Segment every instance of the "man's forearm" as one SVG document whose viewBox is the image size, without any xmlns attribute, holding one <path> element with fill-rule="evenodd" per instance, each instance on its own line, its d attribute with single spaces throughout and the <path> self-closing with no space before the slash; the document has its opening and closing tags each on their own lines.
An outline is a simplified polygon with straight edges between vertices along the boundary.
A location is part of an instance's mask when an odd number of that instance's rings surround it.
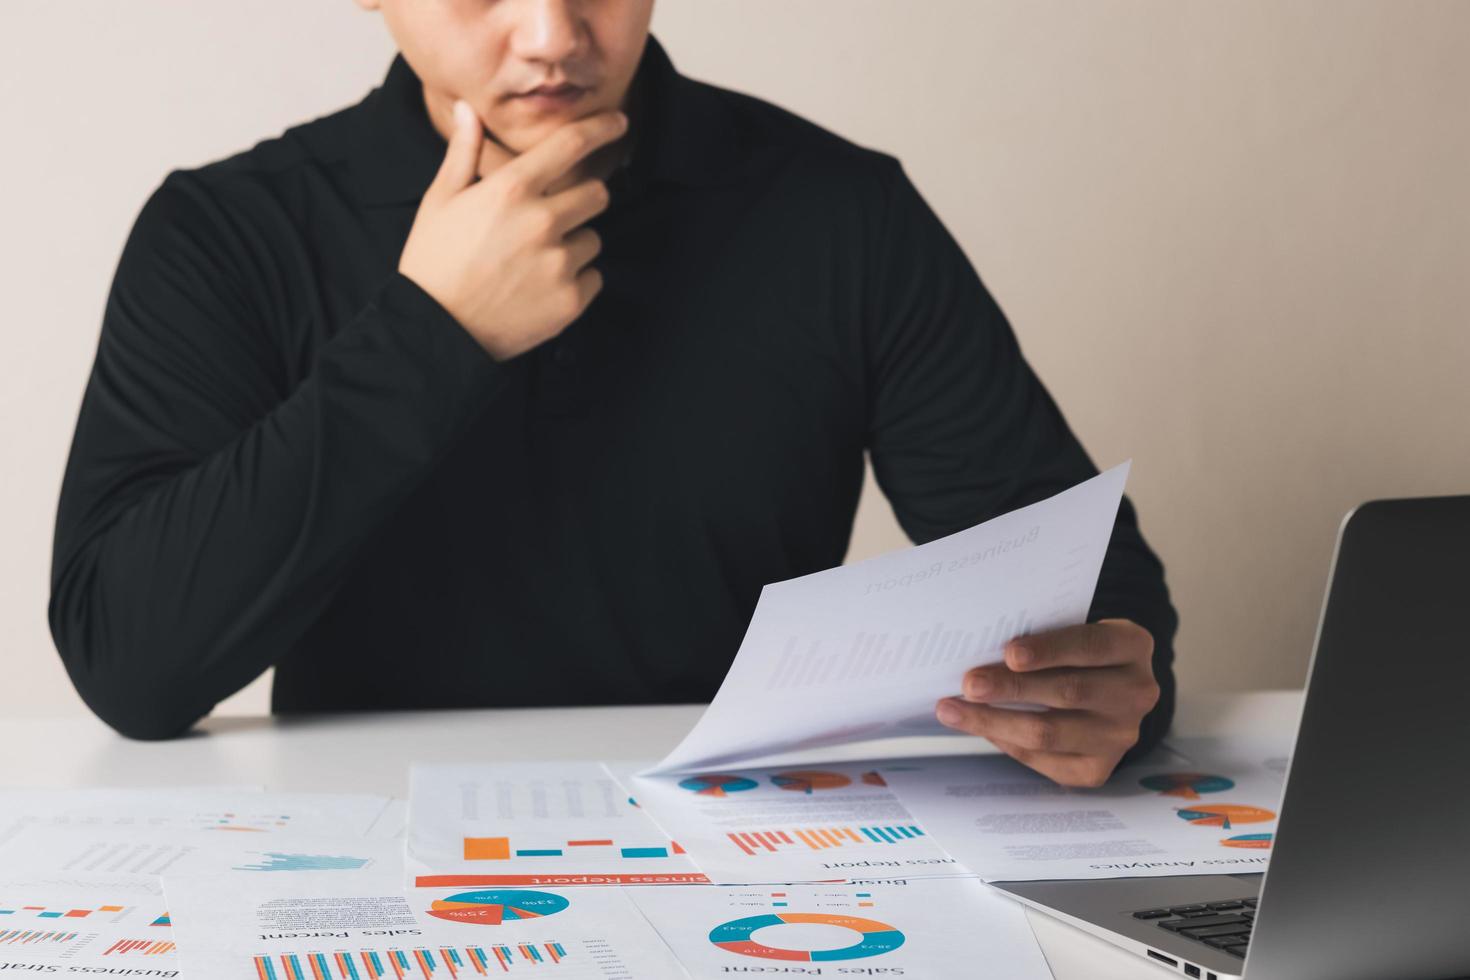
<svg viewBox="0 0 1470 980">
<path fill-rule="evenodd" d="M 362 543 L 421 481 L 494 387 L 495 364 L 425 292 L 395 273 L 353 322 L 321 348 L 313 372 L 276 408 L 215 453 L 189 464 L 177 464 L 177 443 L 118 407 L 157 360 L 157 352 L 131 349 L 106 324 L 80 419 L 58 511 L 49 616 L 53 637 L 79 694 L 105 721 L 132 738 L 163 738 L 178 734 L 281 657 L 326 607 Z M 119 464 L 112 454 L 121 442 L 133 447 L 156 436 L 157 457 Z"/>
</svg>

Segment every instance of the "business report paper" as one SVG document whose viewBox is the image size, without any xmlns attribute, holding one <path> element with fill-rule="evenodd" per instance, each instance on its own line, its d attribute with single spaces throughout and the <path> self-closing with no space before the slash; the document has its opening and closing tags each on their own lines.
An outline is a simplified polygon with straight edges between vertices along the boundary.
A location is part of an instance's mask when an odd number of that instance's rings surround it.
<svg viewBox="0 0 1470 980">
<path fill-rule="evenodd" d="M 26 827 L 0 846 L 0 868 L 7 873 L 94 873 L 157 876 L 167 874 L 246 874 L 314 871 L 400 871 L 402 867 L 402 841 L 349 836 L 326 836 L 288 832 L 265 835 L 197 830 L 163 830 L 148 828 L 101 826 L 34 826 Z"/>
<path fill-rule="evenodd" d="M 67 975 L 141 976 L 170 978 L 182 976 L 163 892 L 157 877 L 75 873 L 15 874 L 0 870 L 0 976 Z"/>
<path fill-rule="evenodd" d="M 405 859 L 411 886 L 580 885 L 704 883 L 708 880 L 677 843 L 650 818 L 600 763 L 591 760 L 479 765 L 416 765 L 412 768 L 408 834 Z"/>
<path fill-rule="evenodd" d="M 1018 635 L 1085 622 L 1120 504 L 1130 464 L 1124 463 L 1050 498 L 923 545 L 765 586 L 730 670 L 710 706 L 680 744 L 650 771 L 673 773 L 739 765 L 775 753 L 901 735 L 948 733 L 933 717 L 937 700 L 959 693 L 965 670 L 1001 660 L 1005 642 Z"/>
<path fill-rule="evenodd" d="M 73 827 L 136 827 L 162 829 L 202 829 L 216 832 L 268 834 L 292 831 L 312 833 L 362 835 L 374 824 L 388 802 L 386 797 L 362 794 L 272 793 L 217 789 L 157 788 L 153 789 L 66 789 L 0 790 L 0 843 L 27 826 L 39 825 Z"/>
<path fill-rule="evenodd" d="M 719 884 L 838 881 L 854 878 L 911 878 L 922 875 L 950 875 L 966 872 L 926 832 L 887 786 L 887 768 L 867 763 L 760 769 L 720 769 L 673 776 L 641 776 L 638 763 L 608 764 L 608 768 L 672 838 L 678 841 L 709 880 Z"/>
<path fill-rule="evenodd" d="M 1021 906 L 1004 898 L 974 878 L 941 878 L 910 881 L 879 881 L 842 885 L 629 889 L 632 898 L 696 980 L 753 974 L 813 977 L 901 977 L 910 980 L 1052 980 Z"/>
<path fill-rule="evenodd" d="M 576 980 L 657 980 L 687 976 L 670 951 L 620 888 L 487 888 L 406 890 L 397 874 L 346 875 L 309 872 L 291 875 L 164 877 L 164 884 L 187 976 L 218 980 L 446 980 L 455 976 L 510 975 Z"/>
<path fill-rule="evenodd" d="M 1178 739 L 1145 760 L 1119 769 L 1103 788 L 1065 788 L 1002 755 L 921 760 L 921 767 L 887 774 L 890 783 L 901 800 L 955 859 L 986 880 L 1076 879 L 1255 872 L 1264 870 L 1270 853 L 1283 786 L 1280 748 L 1212 739 Z"/>
</svg>

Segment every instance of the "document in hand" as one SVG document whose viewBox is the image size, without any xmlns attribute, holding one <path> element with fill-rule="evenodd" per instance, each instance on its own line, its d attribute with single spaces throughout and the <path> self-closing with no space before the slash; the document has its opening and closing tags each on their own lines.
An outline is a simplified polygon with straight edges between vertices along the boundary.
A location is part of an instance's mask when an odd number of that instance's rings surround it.
<svg viewBox="0 0 1470 980">
<path fill-rule="evenodd" d="M 708 709 L 680 745 L 648 773 L 684 773 L 741 763 L 776 752 L 835 745 L 875 738 L 942 732 L 933 716 L 937 700 L 958 693 L 965 669 L 1001 660 L 1004 644 L 1017 635 L 1085 622 L 1120 503 L 1130 464 L 1124 463 L 1050 498 L 923 545 L 765 586 L 730 671 Z"/>
</svg>

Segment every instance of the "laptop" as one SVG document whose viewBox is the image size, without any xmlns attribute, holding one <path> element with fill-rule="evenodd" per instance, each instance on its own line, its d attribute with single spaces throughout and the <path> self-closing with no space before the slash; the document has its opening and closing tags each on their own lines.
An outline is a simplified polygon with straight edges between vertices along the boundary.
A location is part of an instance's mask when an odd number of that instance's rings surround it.
<svg viewBox="0 0 1470 980">
<path fill-rule="evenodd" d="M 992 883 L 1025 904 L 1055 916 L 1186 977 L 1216 980 L 1442 980 L 1470 975 L 1470 496 L 1373 501 L 1354 509 L 1342 523 L 1313 653 L 1304 707 L 1289 768 L 1270 862 L 1264 874 Z"/>
</svg>

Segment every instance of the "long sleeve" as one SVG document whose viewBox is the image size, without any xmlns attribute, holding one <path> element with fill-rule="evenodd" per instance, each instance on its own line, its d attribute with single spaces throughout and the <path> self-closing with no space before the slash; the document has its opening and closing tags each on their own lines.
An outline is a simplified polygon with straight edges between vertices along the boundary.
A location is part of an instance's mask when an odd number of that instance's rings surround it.
<svg viewBox="0 0 1470 980">
<path fill-rule="evenodd" d="M 876 477 L 909 537 L 922 543 L 1049 496 L 1098 473 L 1039 379 L 1023 358 L 1013 331 L 957 243 L 916 190 L 896 160 L 889 159 L 885 213 L 873 247 L 867 296 L 871 405 L 869 445 Z M 1144 721 L 1136 753 L 1146 750 L 1167 732 L 1174 708 L 1173 642 L 1177 621 L 1159 560 L 1142 537 L 1133 504 L 1123 499 L 1088 620 L 1123 617 L 1143 625 L 1154 637 L 1153 670 L 1162 690 L 1159 704 Z"/>
<path fill-rule="evenodd" d="M 496 387 L 498 366 L 433 298 L 396 271 L 382 279 L 356 317 L 318 348 L 307 372 L 293 379 L 287 366 L 308 327 L 286 319 L 287 290 L 272 263 L 284 244 L 270 237 L 259 215 L 225 200 L 187 171 L 175 171 L 152 193 L 134 224 L 115 273 L 67 464 L 56 518 L 48 618 L 55 643 L 78 693 L 102 719 L 130 738 L 164 738 L 179 734 L 281 657 L 327 606 L 364 542 L 425 477 Z"/>
</svg>

